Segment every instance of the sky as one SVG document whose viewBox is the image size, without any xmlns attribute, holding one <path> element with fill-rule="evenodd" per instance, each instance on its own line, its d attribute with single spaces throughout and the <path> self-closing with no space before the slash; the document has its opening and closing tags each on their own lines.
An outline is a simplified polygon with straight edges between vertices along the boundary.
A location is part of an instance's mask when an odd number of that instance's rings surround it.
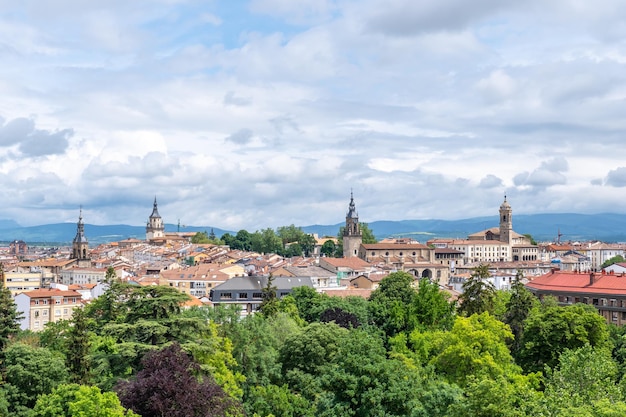
<svg viewBox="0 0 626 417">
<path fill-rule="evenodd" d="M 621 153 L 626 143 L 626 2 L 619 0 L 471 0 L 198 0 L 0 0 L 0 219 L 11 219 L 23 226 L 76 221 L 81 207 L 85 223 L 142 225 L 148 220 L 156 196 L 164 222 L 251 231 L 288 225 L 336 224 L 344 221 L 352 191 L 361 221 L 416 219 L 456 219 L 496 215 L 505 195 L 515 214 L 552 213 L 626 213 L 626 160 Z"/>
</svg>

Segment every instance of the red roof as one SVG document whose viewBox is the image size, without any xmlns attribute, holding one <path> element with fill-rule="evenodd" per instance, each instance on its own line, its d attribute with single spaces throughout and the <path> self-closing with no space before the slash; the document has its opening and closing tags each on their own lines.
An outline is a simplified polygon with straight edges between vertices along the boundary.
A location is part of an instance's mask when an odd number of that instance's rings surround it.
<svg viewBox="0 0 626 417">
<path fill-rule="evenodd" d="M 72 290 L 68 290 L 66 291 L 58 289 L 39 289 L 35 290 L 29 291 L 21 293 L 28 296 L 31 298 L 37 298 L 60 297 L 62 296 L 67 297 L 75 297 L 82 298 L 81 294 L 76 291 Z"/>
<path fill-rule="evenodd" d="M 616 295 L 626 295 L 626 276 L 622 275 L 595 273 L 592 281 L 589 273 L 585 273 L 562 271 L 555 271 L 534 279 L 526 285 L 529 289 L 544 292 L 577 293 L 609 294 Z"/>
</svg>

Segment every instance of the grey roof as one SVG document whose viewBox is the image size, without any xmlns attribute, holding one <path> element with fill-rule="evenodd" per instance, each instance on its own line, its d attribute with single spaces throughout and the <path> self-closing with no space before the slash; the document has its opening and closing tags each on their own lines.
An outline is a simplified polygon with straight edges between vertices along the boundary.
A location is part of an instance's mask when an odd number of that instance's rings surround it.
<svg viewBox="0 0 626 417">
<path fill-rule="evenodd" d="M 290 266 L 284 267 L 285 270 L 293 274 L 297 277 L 335 277 L 336 273 L 331 272 L 321 267 L 313 265 L 309 265 L 307 266 Z"/>
<path fill-rule="evenodd" d="M 268 276 L 246 276 L 242 277 L 234 277 L 229 279 L 223 283 L 218 285 L 213 289 L 214 291 L 235 290 L 257 290 L 261 291 L 267 284 Z M 273 285 L 279 290 L 288 290 L 303 286 L 314 287 L 310 277 L 274 277 Z"/>
</svg>

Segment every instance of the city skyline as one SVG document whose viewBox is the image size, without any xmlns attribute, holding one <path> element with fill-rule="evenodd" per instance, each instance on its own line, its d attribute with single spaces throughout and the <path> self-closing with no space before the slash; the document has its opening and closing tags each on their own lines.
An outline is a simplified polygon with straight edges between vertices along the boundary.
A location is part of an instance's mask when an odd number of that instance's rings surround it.
<svg viewBox="0 0 626 417">
<path fill-rule="evenodd" d="M 540 213 L 625 213 L 626 166 L 618 151 L 626 136 L 623 112 L 626 99 L 626 5 L 616 0 L 588 3 L 565 0 L 524 2 L 481 0 L 470 3 L 458 0 L 415 2 L 407 0 L 377 1 L 257 0 L 237 2 L 158 0 L 76 2 L 72 0 L 0 2 L 0 138 L 0 175 L 2 179 L 0 219 L 11 219 L 23 226 L 76 221 L 80 205 L 89 224 L 145 224 L 155 195 L 167 223 L 210 224 L 232 230 L 341 222 L 352 191 L 361 220 L 460 219 L 492 215 L 506 193 L 516 215 Z"/>
</svg>

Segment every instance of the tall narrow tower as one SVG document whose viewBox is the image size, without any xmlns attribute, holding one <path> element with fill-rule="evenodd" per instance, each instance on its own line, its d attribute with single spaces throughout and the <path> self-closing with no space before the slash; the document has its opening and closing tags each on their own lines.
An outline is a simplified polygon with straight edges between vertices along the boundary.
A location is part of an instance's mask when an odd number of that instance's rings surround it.
<svg viewBox="0 0 626 417">
<path fill-rule="evenodd" d="M 77 230 L 75 238 L 73 239 L 71 259 L 76 259 L 79 267 L 86 267 L 90 266 L 90 260 L 88 252 L 88 241 L 84 234 L 84 225 L 82 215 L 82 206 L 80 209 L 79 220 L 77 224 Z"/>
<path fill-rule="evenodd" d="M 165 236 L 164 231 L 164 226 L 163 221 L 158 211 L 156 195 L 155 197 L 153 205 L 153 210 L 148 220 L 146 228 L 146 240 L 150 240 L 156 238 L 160 238 Z"/>
<path fill-rule="evenodd" d="M 508 203 L 505 194 L 504 200 L 500 207 L 500 223 L 499 227 L 500 235 L 500 241 L 510 245 L 512 242 L 512 234 L 513 230 L 512 221 L 512 209 L 509 203 Z"/>
<path fill-rule="evenodd" d="M 346 217 L 346 222 L 343 234 L 343 257 L 346 258 L 358 256 L 358 251 L 362 241 L 362 234 L 360 228 L 358 216 L 356 210 L 352 192 L 351 191 L 351 196 L 348 211 Z"/>
</svg>

